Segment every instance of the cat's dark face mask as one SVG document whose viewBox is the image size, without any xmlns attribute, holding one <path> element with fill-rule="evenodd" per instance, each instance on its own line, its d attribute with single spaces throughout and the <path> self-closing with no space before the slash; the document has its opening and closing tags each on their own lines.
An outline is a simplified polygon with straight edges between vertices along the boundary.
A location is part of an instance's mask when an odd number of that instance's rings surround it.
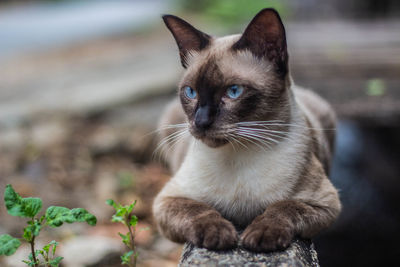
<svg viewBox="0 0 400 267">
<path fill-rule="evenodd" d="M 212 57 L 199 67 L 193 75 L 186 75 L 179 92 L 182 105 L 188 119 L 190 132 L 195 138 L 199 139 L 211 147 L 217 147 L 238 139 L 235 130 L 240 122 L 257 120 L 268 115 L 262 107 L 265 104 L 263 100 L 267 98 L 263 90 L 254 88 L 249 82 L 238 79 L 229 79 L 218 66 L 219 58 Z"/>
</svg>

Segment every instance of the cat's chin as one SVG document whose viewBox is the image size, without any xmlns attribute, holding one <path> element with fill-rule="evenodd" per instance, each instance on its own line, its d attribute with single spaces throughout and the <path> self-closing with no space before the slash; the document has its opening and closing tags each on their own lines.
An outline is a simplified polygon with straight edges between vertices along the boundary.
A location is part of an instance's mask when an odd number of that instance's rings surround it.
<svg viewBox="0 0 400 267">
<path fill-rule="evenodd" d="M 202 137 L 197 136 L 193 135 L 194 137 L 202 142 L 209 147 L 213 148 L 217 148 L 226 145 L 228 142 L 228 140 L 222 138 L 218 138 Z"/>
<path fill-rule="evenodd" d="M 212 148 L 217 148 L 222 146 L 228 143 L 228 141 L 224 139 L 205 138 L 204 139 L 200 139 L 203 143 Z"/>
<path fill-rule="evenodd" d="M 205 132 L 206 131 L 201 131 L 195 128 L 191 128 L 190 131 L 191 135 L 198 140 L 199 140 L 209 147 L 213 148 L 217 148 L 226 145 L 229 141 L 223 137 L 221 137 L 213 132 L 215 131 L 211 131 Z"/>
</svg>

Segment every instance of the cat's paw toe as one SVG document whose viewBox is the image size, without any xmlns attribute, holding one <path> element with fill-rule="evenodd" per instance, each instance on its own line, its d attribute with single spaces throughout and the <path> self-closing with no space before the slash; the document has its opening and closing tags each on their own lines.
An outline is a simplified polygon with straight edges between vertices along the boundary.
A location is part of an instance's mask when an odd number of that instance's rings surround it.
<svg viewBox="0 0 400 267">
<path fill-rule="evenodd" d="M 257 224 L 255 225 L 250 225 L 243 233 L 241 237 L 243 247 L 249 250 L 257 252 L 266 252 L 278 250 L 282 250 L 288 247 L 293 239 L 293 234 L 292 230 L 288 227 L 281 226 L 263 225 Z"/>
<path fill-rule="evenodd" d="M 222 218 L 215 219 L 204 219 L 200 221 L 193 224 L 189 238 L 189 242 L 190 242 L 199 247 L 202 247 L 213 250 L 223 250 L 230 249 L 236 247 L 238 240 L 238 235 L 233 225 L 228 221 Z"/>
</svg>

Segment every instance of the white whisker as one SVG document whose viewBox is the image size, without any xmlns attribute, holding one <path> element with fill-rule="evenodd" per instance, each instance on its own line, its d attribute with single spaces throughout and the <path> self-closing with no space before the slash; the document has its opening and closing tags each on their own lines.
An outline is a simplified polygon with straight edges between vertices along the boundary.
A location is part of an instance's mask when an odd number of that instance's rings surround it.
<svg viewBox="0 0 400 267">
<path fill-rule="evenodd" d="M 235 140 L 233 136 L 232 138 L 229 134 L 228 136 L 227 134 L 226 139 L 228 142 L 232 147 L 235 153 L 237 152 L 234 141 Z"/>
<path fill-rule="evenodd" d="M 176 136 L 175 137 L 170 143 L 171 143 L 169 147 L 165 146 L 162 151 L 161 153 L 163 154 L 166 153 L 171 150 L 178 144 L 179 144 L 182 139 L 189 133 L 189 131 L 185 131 L 180 134 Z"/>
<path fill-rule="evenodd" d="M 310 127 L 302 125 L 289 123 L 270 122 L 268 121 L 264 122 L 260 121 L 251 121 L 247 122 L 243 122 L 235 123 L 239 126 L 243 125 L 248 126 L 282 126 L 295 127 L 307 129 L 317 130 L 326 131 L 330 131 L 330 130 L 334 131 L 337 129 L 335 128 L 320 128 Z"/>
<path fill-rule="evenodd" d="M 237 143 L 242 146 L 246 149 L 250 149 L 248 147 L 239 140 L 238 140 L 237 136 L 232 134 L 231 132 L 230 135 L 236 143 Z"/>
<path fill-rule="evenodd" d="M 287 140 L 291 140 L 292 139 L 288 136 L 288 132 L 278 132 L 279 134 L 272 133 L 268 131 L 264 131 L 261 129 L 253 128 L 249 128 L 245 129 L 241 127 L 237 128 L 241 131 L 247 132 L 251 133 L 256 134 L 267 137 L 275 137 Z"/>
<path fill-rule="evenodd" d="M 240 130 L 237 132 L 252 136 L 258 138 L 271 141 L 277 144 L 279 144 L 279 141 L 276 140 L 271 137 L 270 137 L 263 135 L 262 135 L 248 131 L 242 131 Z"/>
<path fill-rule="evenodd" d="M 267 148 L 271 149 L 270 143 L 265 140 L 260 139 L 253 136 L 249 136 L 245 134 L 242 133 L 238 133 L 239 136 L 245 140 L 255 145 L 261 149 L 265 151 L 265 147 L 264 147 L 257 143 L 257 141 L 263 145 L 265 145 Z"/>
<path fill-rule="evenodd" d="M 167 129 L 174 129 L 181 128 L 185 128 L 189 126 L 189 123 L 182 123 L 180 124 L 176 124 L 164 125 L 159 127 L 155 130 L 148 133 L 143 136 L 144 137 L 148 136 L 149 135 L 155 134 Z"/>
<path fill-rule="evenodd" d="M 160 149 L 163 150 L 162 148 L 168 143 L 170 142 L 182 134 L 188 131 L 188 130 L 189 129 L 186 128 L 176 131 L 165 137 L 161 140 L 156 148 L 153 153 L 153 155 L 156 155 L 159 151 Z M 161 158 L 161 153 L 160 156 Z M 160 152 L 162 152 L 161 150 Z"/>
</svg>

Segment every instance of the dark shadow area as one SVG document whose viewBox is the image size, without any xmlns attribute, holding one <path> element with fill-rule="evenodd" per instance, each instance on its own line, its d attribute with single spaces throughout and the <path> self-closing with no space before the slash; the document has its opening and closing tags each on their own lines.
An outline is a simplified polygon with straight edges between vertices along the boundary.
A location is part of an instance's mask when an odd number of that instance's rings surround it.
<svg viewBox="0 0 400 267">
<path fill-rule="evenodd" d="M 343 208 L 340 218 L 328 231 L 320 235 L 315 241 L 321 266 L 388 266 L 394 263 L 400 253 L 398 242 L 400 235 L 398 228 L 400 221 L 400 210 L 398 206 L 400 199 L 400 167 L 399 163 L 400 155 L 400 146 L 399 142 L 400 128 L 398 124 L 390 126 L 381 126 L 366 122 L 343 121 L 339 124 L 337 137 L 336 152 L 331 177 L 332 182 L 340 191 Z"/>
</svg>

